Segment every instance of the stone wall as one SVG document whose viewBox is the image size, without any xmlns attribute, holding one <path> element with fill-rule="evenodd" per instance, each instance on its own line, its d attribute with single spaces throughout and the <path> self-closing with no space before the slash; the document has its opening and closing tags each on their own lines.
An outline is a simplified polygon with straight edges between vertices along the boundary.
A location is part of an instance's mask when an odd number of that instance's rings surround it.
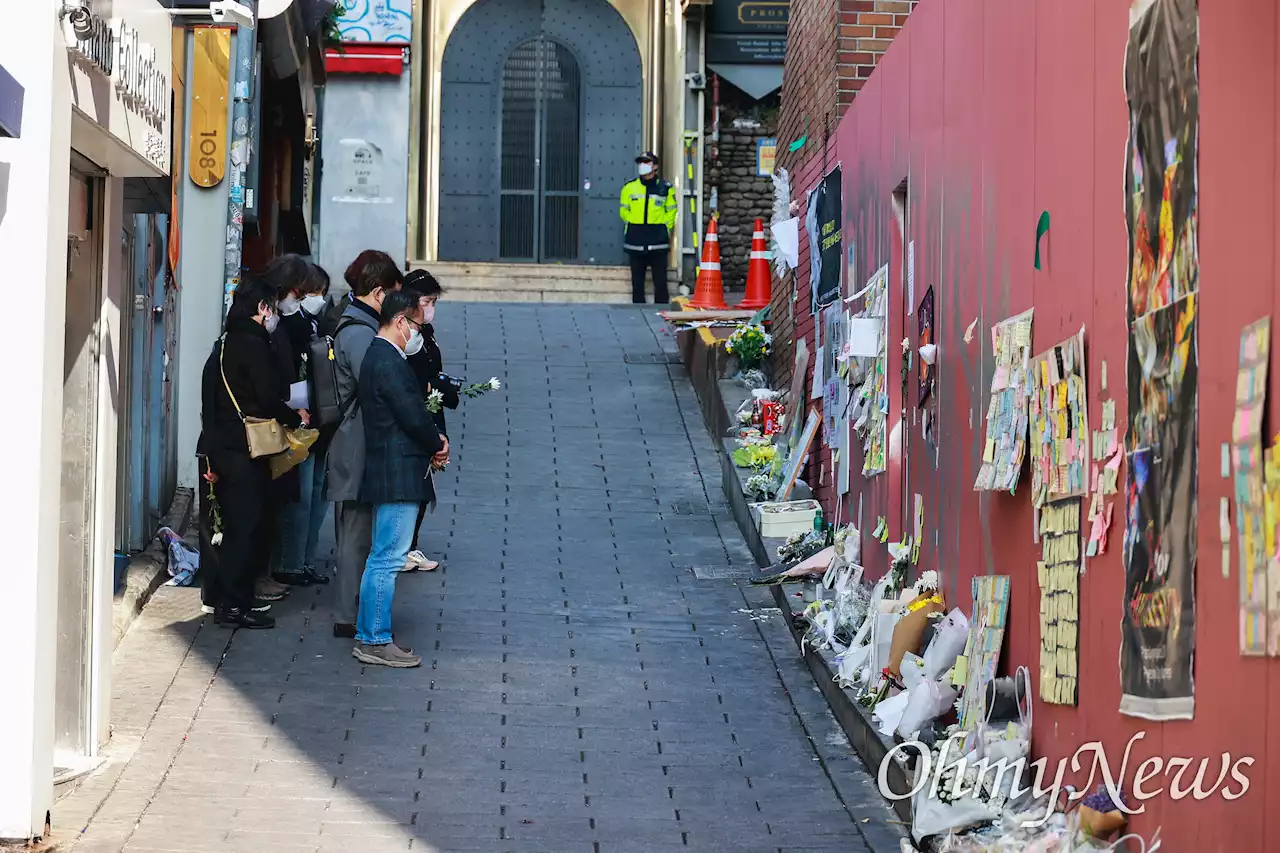
<svg viewBox="0 0 1280 853">
<path fill-rule="evenodd" d="M 723 115 L 717 157 L 712 154 L 715 148 L 709 133 L 705 149 L 708 153 L 705 176 L 708 198 L 713 187 L 717 190 L 722 274 L 725 288 L 740 291 L 745 288 L 748 261 L 755 218 L 762 218 L 766 224 L 772 219 L 773 187 L 770 177 L 756 175 L 757 139 L 774 137 L 774 128 L 762 122 L 758 128 L 734 128 L 733 121 Z"/>
</svg>

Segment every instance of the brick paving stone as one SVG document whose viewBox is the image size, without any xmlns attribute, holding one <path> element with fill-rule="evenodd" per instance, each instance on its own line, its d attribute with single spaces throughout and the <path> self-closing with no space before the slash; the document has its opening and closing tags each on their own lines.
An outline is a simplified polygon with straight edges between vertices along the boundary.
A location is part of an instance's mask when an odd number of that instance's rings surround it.
<svg viewBox="0 0 1280 853">
<path fill-rule="evenodd" d="M 862 820 L 888 814 L 811 685 L 783 624 L 755 624 L 740 609 L 772 606 L 767 596 L 731 580 L 697 581 L 692 565 L 752 565 L 721 493 L 718 457 L 700 421 L 696 399 L 679 366 L 625 363 L 623 355 L 675 350 L 653 313 L 625 308 L 467 304 L 442 307 L 439 335 L 450 369 L 474 381 L 499 375 L 505 386 L 449 415 L 455 462 L 438 480 L 439 505 L 423 526 L 423 549 L 445 562 L 437 572 L 400 576 L 395 605 L 396 633 L 425 656 L 422 669 L 393 671 L 361 666 L 350 657 L 350 642 L 332 639 L 329 589 L 300 589 L 275 608 L 277 631 L 228 633 L 207 623 L 194 590 L 162 588 L 114 655 L 113 737 L 103 766 L 54 810 L 55 832 L 79 853 L 228 850 L 319 851 L 554 851 L 560 853 L 870 850 Z M 324 547 L 332 555 L 332 526 L 326 523 Z"/>
</svg>

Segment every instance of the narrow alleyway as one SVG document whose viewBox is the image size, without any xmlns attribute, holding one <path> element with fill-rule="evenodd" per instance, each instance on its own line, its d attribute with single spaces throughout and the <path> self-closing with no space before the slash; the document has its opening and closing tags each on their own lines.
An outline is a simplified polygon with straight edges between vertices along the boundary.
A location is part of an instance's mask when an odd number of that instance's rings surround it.
<svg viewBox="0 0 1280 853">
<path fill-rule="evenodd" d="M 350 642 L 332 638 L 328 591 L 303 590 L 276 608 L 277 631 L 230 633 L 203 622 L 193 590 L 162 588 L 116 654 L 112 743 L 107 764 L 57 805 L 54 833 L 78 851 L 530 851 L 601 853 L 859 851 L 882 848 L 887 812 L 821 701 L 769 596 L 731 579 L 698 579 L 690 567 L 747 569 L 753 563 L 720 495 L 720 467 L 681 367 L 663 358 L 675 345 L 651 310 L 444 304 L 439 322 L 447 371 L 474 381 L 498 375 L 505 387 L 448 415 L 456 460 L 440 482 L 441 504 L 427 522 L 429 554 L 444 560 L 442 571 L 399 577 L 395 611 L 395 632 L 425 657 L 417 670 L 362 668 L 350 655 Z"/>
</svg>

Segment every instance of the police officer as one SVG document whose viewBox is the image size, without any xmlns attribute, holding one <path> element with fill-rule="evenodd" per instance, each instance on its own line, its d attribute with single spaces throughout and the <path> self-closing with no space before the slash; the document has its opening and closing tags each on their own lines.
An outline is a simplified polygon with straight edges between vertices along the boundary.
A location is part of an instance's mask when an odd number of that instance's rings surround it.
<svg viewBox="0 0 1280 853">
<path fill-rule="evenodd" d="M 667 270 L 670 236 L 675 223 L 677 207 L 673 185 L 658 176 L 659 157 L 651 152 L 645 152 L 636 158 L 638 178 L 623 186 L 620 199 L 620 217 L 625 224 L 624 249 L 629 253 L 634 303 L 641 304 L 645 302 L 644 283 L 646 267 L 652 270 L 655 304 L 668 303 Z"/>
</svg>

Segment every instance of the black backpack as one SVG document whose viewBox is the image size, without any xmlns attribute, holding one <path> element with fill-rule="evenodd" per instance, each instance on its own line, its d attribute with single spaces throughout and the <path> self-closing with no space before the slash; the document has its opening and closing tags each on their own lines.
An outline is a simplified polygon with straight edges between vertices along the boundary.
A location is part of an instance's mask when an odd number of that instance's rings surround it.
<svg viewBox="0 0 1280 853">
<path fill-rule="evenodd" d="M 308 345 L 308 371 L 311 421 L 313 426 L 335 426 L 343 420 L 350 406 L 343 407 L 339 396 L 336 369 L 335 344 L 338 336 L 342 330 L 353 325 L 361 325 L 359 320 L 349 319 L 338 324 L 331 335 L 318 335 Z"/>
</svg>

